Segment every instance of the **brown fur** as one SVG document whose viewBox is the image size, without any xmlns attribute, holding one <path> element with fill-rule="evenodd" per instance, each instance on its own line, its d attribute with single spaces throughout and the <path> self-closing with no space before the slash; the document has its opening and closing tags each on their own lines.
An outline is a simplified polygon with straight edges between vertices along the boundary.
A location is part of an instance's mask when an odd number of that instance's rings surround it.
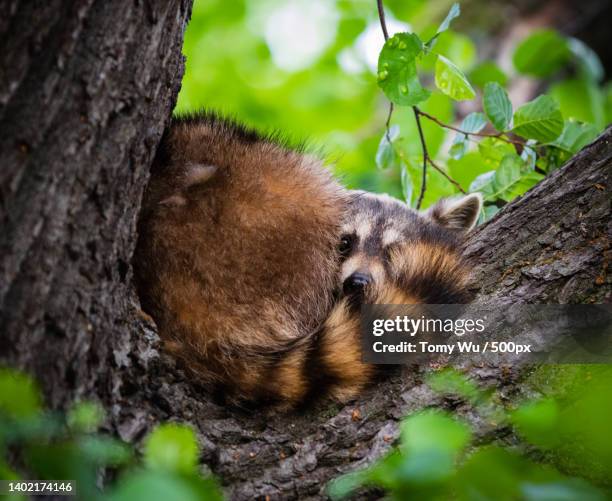
<svg viewBox="0 0 612 501">
<path fill-rule="evenodd" d="M 376 375 L 376 367 L 362 363 L 359 338 L 359 301 L 383 304 L 427 302 L 433 299 L 426 281 L 448 293 L 447 299 L 463 300 L 466 269 L 457 253 L 457 236 L 395 201 L 343 189 L 319 162 L 215 116 L 208 115 L 174 122 L 165 136 L 153 167 L 151 180 L 144 198 L 134 265 L 144 309 L 154 317 L 167 350 L 183 361 L 197 378 L 234 404 L 273 402 L 287 409 L 324 392 L 344 401 L 357 395 Z M 333 302 L 352 266 L 369 270 L 374 279 L 360 299 L 341 295 L 334 306 Z M 337 245 L 345 232 L 363 233 L 363 245 L 341 259 Z M 452 226 L 458 228 L 461 222 L 454 218 Z"/>
<path fill-rule="evenodd" d="M 346 193 L 318 162 L 266 140 L 252 137 L 250 133 L 213 117 L 200 120 L 175 122 L 169 131 L 157 158 L 145 197 L 139 227 L 140 237 L 135 259 L 138 281 L 145 308 L 152 314 L 169 349 L 197 371 L 203 382 L 234 386 L 238 381 L 241 394 L 251 394 L 266 374 L 268 364 L 264 353 L 274 351 L 275 347 L 317 328 L 328 313 L 336 277 L 336 240 L 347 199 Z M 289 376 L 292 370 L 279 368 Z"/>
</svg>

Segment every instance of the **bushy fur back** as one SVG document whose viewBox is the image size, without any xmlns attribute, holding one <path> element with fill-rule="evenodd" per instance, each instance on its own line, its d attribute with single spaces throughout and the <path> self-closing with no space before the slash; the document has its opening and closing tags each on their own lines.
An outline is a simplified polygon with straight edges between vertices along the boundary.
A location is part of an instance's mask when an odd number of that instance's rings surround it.
<svg viewBox="0 0 612 501">
<path fill-rule="evenodd" d="M 318 160 L 289 149 L 251 131 L 210 114 L 173 121 L 160 147 L 144 199 L 139 228 L 139 239 L 134 262 L 143 306 L 155 319 L 168 348 L 194 368 L 204 382 L 213 383 L 224 392 L 237 392 L 236 398 L 252 394 L 269 377 L 272 361 L 266 354 L 314 329 L 321 324 L 329 312 L 337 271 L 337 237 L 347 201 L 347 194 Z"/>
</svg>

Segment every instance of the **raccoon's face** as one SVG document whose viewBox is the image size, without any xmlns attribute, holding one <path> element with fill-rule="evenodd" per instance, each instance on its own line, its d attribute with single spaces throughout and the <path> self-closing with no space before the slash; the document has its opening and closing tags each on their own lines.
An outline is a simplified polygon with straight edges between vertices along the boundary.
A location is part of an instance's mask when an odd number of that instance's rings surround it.
<svg viewBox="0 0 612 501">
<path fill-rule="evenodd" d="M 481 197 L 477 194 L 468 195 L 458 200 L 442 200 L 423 214 L 411 209 L 404 203 L 390 196 L 354 191 L 348 216 L 343 226 L 338 250 L 341 257 L 340 286 L 343 294 L 358 302 L 368 302 L 373 296 L 370 292 L 383 290 L 389 286 L 400 289 L 411 302 L 434 304 L 462 303 L 467 301 L 466 286 L 468 273 L 459 251 L 462 236 L 475 225 L 481 206 Z"/>
</svg>

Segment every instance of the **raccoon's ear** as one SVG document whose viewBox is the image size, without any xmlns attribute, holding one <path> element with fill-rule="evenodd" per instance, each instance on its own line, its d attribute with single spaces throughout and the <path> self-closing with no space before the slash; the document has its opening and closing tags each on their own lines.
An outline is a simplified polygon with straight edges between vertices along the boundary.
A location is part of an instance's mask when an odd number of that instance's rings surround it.
<svg viewBox="0 0 612 501">
<path fill-rule="evenodd" d="M 160 205 L 168 207 L 177 207 L 186 205 L 187 203 L 186 193 L 189 188 L 204 184 L 212 178 L 218 170 L 217 166 L 211 165 L 195 164 L 189 163 L 185 168 L 183 175 L 179 180 L 176 188 L 177 192 L 159 202 Z"/>
<path fill-rule="evenodd" d="M 475 226 L 480 211 L 482 206 L 482 197 L 480 193 L 474 193 L 462 197 L 458 199 L 442 199 L 424 213 L 426 216 L 442 226 L 456 231 L 467 232 Z"/>
<path fill-rule="evenodd" d="M 219 168 L 214 165 L 193 164 L 189 163 L 186 168 L 182 184 L 185 189 L 205 183 L 212 178 Z"/>
</svg>

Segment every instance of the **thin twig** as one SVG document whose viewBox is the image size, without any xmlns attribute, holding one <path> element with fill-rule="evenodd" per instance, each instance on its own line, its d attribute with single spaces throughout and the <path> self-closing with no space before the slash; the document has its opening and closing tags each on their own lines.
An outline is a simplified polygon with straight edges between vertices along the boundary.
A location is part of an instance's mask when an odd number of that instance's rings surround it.
<svg viewBox="0 0 612 501">
<path fill-rule="evenodd" d="M 420 119 L 420 109 L 416 106 L 411 107 L 413 110 L 422 148 L 423 158 L 422 177 L 421 188 L 418 199 L 416 205 L 416 209 L 419 210 L 426 190 L 426 185 L 427 163 L 430 159 Z"/>
<path fill-rule="evenodd" d="M 419 109 L 418 114 L 432 121 L 442 127 L 463 134 L 467 136 L 473 136 L 495 138 L 500 140 L 509 144 L 516 145 L 524 146 L 524 142 L 512 140 L 505 137 L 500 133 L 493 134 L 487 133 L 469 132 L 448 124 L 446 124 L 435 117 Z"/>
<path fill-rule="evenodd" d="M 384 9 L 383 4 L 383 0 L 377 0 L 378 14 L 381 26 L 385 41 L 389 39 L 386 23 Z"/>
<path fill-rule="evenodd" d="M 466 191 L 462 188 L 460 184 L 450 176 L 440 167 L 429 157 L 428 156 L 428 160 L 429 164 L 439 172 L 452 184 L 460 191 L 464 194 L 466 194 Z"/>
<path fill-rule="evenodd" d="M 462 188 L 458 182 L 453 179 L 438 166 L 434 162 L 429 155 L 423 131 L 420 116 L 422 115 L 435 121 L 440 125 L 445 126 L 434 117 L 423 112 L 416 106 L 412 106 L 421 144 L 423 156 L 422 175 L 421 187 L 416 204 L 416 210 L 420 209 L 426 190 L 426 186 L 427 164 L 430 164 L 463 193 L 467 193 Z M 377 0 L 378 15 L 385 42 L 389 37 L 384 11 L 383 0 Z M 391 144 L 390 135 L 390 123 L 394 109 L 394 105 L 390 101 L 388 116 L 385 124 L 386 130 L 386 139 Z"/>
<path fill-rule="evenodd" d="M 386 138 L 389 144 L 391 144 L 390 131 L 390 123 L 394 109 L 394 105 L 390 100 L 387 118 L 385 124 L 386 133 Z"/>
<path fill-rule="evenodd" d="M 422 177 L 421 186 L 418 198 L 416 204 L 416 209 L 419 210 L 421 206 L 424 196 L 426 189 L 427 162 L 429 158 L 428 152 L 419 116 L 419 109 L 415 106 L 413 106 L 413 110 L 421 143 L 422 150 L 423 154 L 423 158 Z"/>
<path fill-rule="evenodd" d="M 389 39 L 383 4 L 383 0 L 377 0 L 378 14 L 385 42 Z M 394 109 L 393 102 L 389 102 L 389 108 L 387 117 L 385 125 L 386 133 L 385 131 L 386 138 L 389 144 L 391 143 L 390 134 L 390 123 Z"/>
</svg>

